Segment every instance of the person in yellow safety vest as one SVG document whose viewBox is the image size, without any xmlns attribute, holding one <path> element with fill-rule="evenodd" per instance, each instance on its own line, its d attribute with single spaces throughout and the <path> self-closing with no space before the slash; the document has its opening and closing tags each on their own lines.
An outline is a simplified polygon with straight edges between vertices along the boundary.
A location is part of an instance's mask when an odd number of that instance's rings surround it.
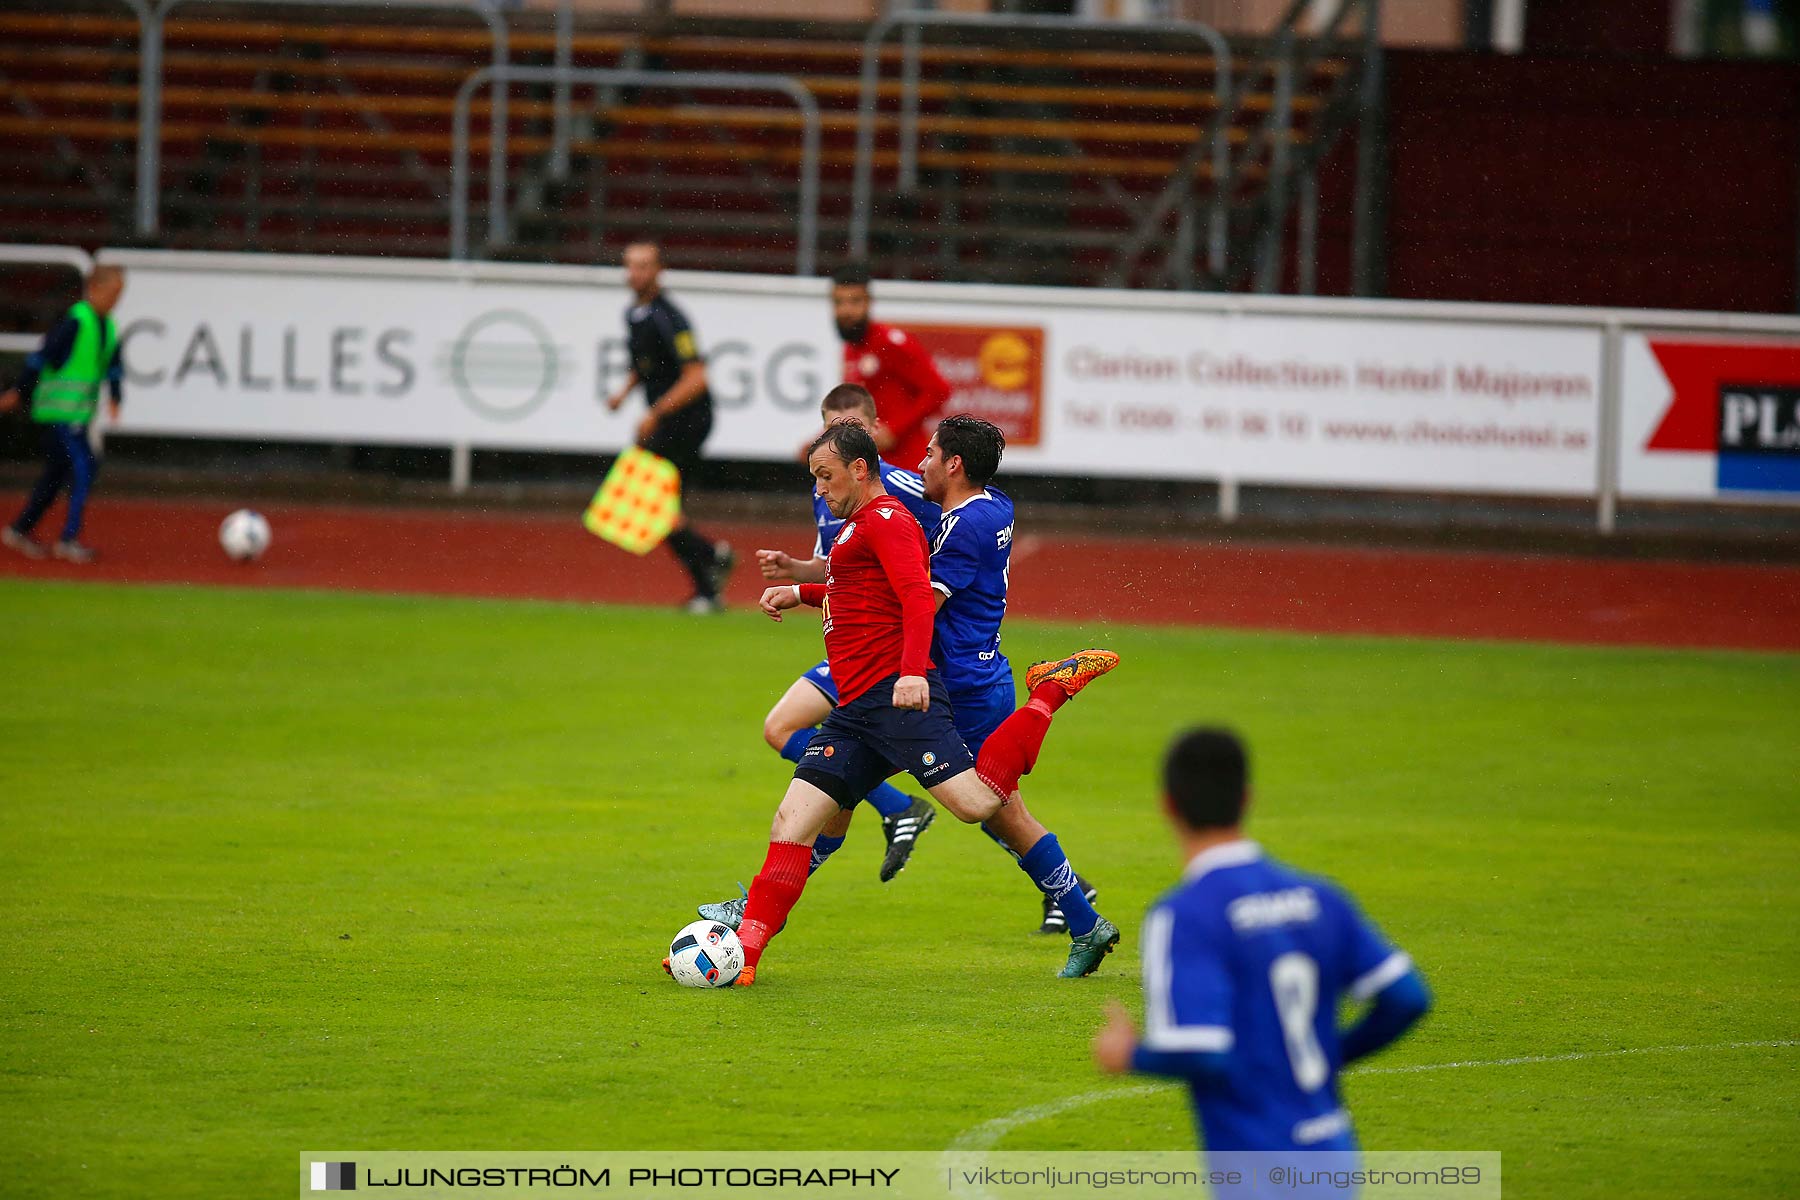
<svg viewBox="0 0 1800 1200">
<path fill-rule="evenodd" d="M 71 563 L 91 563 L 95 553 L 78 540 L 87 498 L 99 466 L 88 439 L 88 425 L 94 419 L 103 382 L 111 389 L 110 419 L 118 421 L 123 374 L 117 330 L 110 315 L 124 289 L 123 269 L 100 264 L 89 275 L 83 300 L 75 304 L 47 335 L 39 349 L 27 357 L 24 371 L 15 387 L 0 396 L 0 413 L 26 403 L 41 432 L 45 468 L 20 515 L 0 533 L 0 545 L 33 559 L 45 558 L 46 548 L 30 534 L 64 487 L 69 491 L 66 517 L 60 538 L 47 553 Z"/>
</svg>

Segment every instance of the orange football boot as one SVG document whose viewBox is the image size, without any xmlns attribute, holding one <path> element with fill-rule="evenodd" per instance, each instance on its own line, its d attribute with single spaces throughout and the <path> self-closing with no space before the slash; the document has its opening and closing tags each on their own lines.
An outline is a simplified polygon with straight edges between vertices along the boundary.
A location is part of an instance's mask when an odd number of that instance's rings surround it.
<svg viewBox="0 0 1800 1200">
<path fill-rule="evenodd" d="M 1051 682 L 1060 687 L 1068 697 L 1073 697 L 1094 680 L 1112 671 L 1120 662 L 1119 654 L 1103 649 L 1085 649 L 1061 660 L 1045 660 L 1029 666 L 1025 676 L 1025 687 L 1028 694 L 1044 683 Z"/>
</svg>

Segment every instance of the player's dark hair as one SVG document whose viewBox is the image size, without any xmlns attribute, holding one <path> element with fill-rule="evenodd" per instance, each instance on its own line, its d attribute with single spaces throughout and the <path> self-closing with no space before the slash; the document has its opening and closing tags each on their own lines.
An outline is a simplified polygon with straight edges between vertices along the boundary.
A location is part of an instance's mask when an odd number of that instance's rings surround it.
<svg viewBox="0 0 1800 1200">
<path fill-rule="evenodd" d="M 871 282 L 871 272 L 867 263 L 857 260 L 841 264 L 832 276 L 833 286 L 854 286 L 868 288 Z"/>
<path fill-rule="evenodd" d="M 876 402 L 867 388 L 859 384 L 843 383 L 832 388 L 824 397 L 821 403 L 821 411 L 828 414 L 855 411 L 863 412 L 873 419 L 877 413 Z"/>
<path fill-rule="evenodd" d="M 1164 788 L 1181 821 L 1196 829 L 1231 827 L 1241 823 L 1249 781 L 1248 753 L 1238 735 L 1224 728 L 1195 728 L 1180 735 L 1171 746 L 1164 761 Z"/>
<path fill-rule="evenodd" d="M 879 452 L 872 436 L 861 424 L 851 420 L 840 419 L 829 424 L 821 435 L 809 446 L 807 457 L 822 447 L 828 448 L 847 465 L 860 458 L 864 460 L 871 475 L 879 478 Z"/>
<path fill-rule="evenodd" d="M 997 471 L 1005 446 L 1005 439 L 998 427 L 987 421 L 965 414 L 956 414 L 945 418 L 938 424 L 935 434 L 942 456 L 946 461 L 953 456 L 961 456 L 965 477 L 974 485 L 983 486 L 991 480 Z"/>
</svg>

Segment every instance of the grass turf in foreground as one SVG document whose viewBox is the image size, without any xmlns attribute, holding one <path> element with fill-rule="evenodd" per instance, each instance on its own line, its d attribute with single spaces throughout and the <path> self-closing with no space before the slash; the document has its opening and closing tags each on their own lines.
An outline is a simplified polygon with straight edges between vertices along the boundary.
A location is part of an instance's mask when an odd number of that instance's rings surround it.
<svg viewBox="0 0 1800 1200">
<path fill-rule="evenodd" d="M 0 1142 L 13 1195 L 286 1194 L 297 1150 L 328 1146 L 378 1149 L 941 1148 L 980 1123 L 1044 1101 L 1114 1087 L 1090 1068 L 1086 1043 L 1107 995 L 1138 1005 L 1135 948 L 1142 910 L 1179 867 L 1154 806 L 1156 758 L 1172 731 L 1196 720 L 1229 719 L 1251 739 L 1259 777 L 1251 831 L 1284 858 L 1342 879 L 1429 976 L 1438 1011 L 1374 1067 L 1795 1038 L 1800 776 L 1800 661 L 1786 657 L 1009 624 L 1014 666 L 1085 643 L 1113 645 L 1126 664 L 1061 715 L 1027 793 L 1126 932 L 1126 948 L 1087 982 L 1055 981 L 1066 942 L 1032 937 L 1038 902 L 1026 879 L 983 836 L 942 819 L 895 883 L 876 883 L 880 833 L 868 816 L 812 886 L 754 990 L 719 994 L 674 988 L 656 967 L 669 934 L 757 868 L 787 771 L 757 736 L 766 706 L 820 653 L 816 624 L 737 612 L 712 622 L 642 610 L 336 595 L 4 583 L 0 785 L 0 971 Z M 1800 1096 L 1793 1046 L 1651 1054 L 1351 1078 L 1346 1093 L 1371 1148 L 1503 1150 L 1509 1196 L 1768 1196 L 1794 1181 L 1780 1158 Z M 1106 1097 L 1007 1134 L 1002 1148 L 1181 1148 L 1195 1141 L 1180 1095 Z"/>
</svg>

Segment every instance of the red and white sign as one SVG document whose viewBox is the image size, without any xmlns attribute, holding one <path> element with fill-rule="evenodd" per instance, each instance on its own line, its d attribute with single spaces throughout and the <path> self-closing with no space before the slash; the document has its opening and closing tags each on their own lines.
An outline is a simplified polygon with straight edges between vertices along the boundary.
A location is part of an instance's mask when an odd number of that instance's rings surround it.
<svg viewBox="0 0 1800 1200">
<path fill-rule="evenodd" d="M 1637 332 L 1625 334 L 1622 363 L 1620 423 L 1620 494 L 1625 497 L 1711 499 L 1723 493 L 1757 490 L 1733 485 L 1732 476 L 1720 470 L 1720 433 L 1731 393 L 1800 387 L 1800 339 L 1734 338 L 1672 330 L 1669 334 Z"/>
</svg>

